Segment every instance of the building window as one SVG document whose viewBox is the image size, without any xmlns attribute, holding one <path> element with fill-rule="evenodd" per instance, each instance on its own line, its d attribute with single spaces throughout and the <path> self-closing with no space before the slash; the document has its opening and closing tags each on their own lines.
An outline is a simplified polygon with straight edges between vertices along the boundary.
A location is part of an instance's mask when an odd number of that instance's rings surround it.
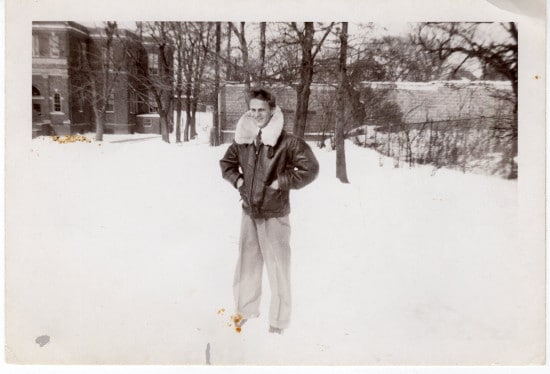
<svg viewBox="0 0 550 374">
<path fill-rule="evenodd" d="M 37 36 L 38 40 L 38 44 L 39 54 L 37 54 L 41 57 L 45 57 L 49 56 L 49 47 L 50 43 L 49 38 L 47 34 L 40 34 Z"/>
<path fill-rule="evenodd" d="M 40 91 L 34 86 L 32 86 L 32 96 L 35 97 L 41 96 L 40 93 Z"/>
<path fill-rule="evenodd" d="M 61 112 L 61 97 L 59 93 L 55 93 L 54 96 L 54 111 L 57 112 Z"/>
<path fill-rule="evenodd" d="M 32 35 L 32 45 L 33 49 L 32 56 L 35 57 L 39 57 L 40 55 L 40 40 L 38 35 Z"/>
<path fill-rule="evenodd" d="M 42 114 L 41 105 L 38 103 L 33 103 L 32 106 L 32 120 L 33 122 L 37 122 L 42 120 Z"/>
<path fill-rule="evenodd" d="M 51 57 L 60 57 L 60 49 L 59 36 L 53 33 L 52 32 L 50 39 L 50 53 Z"/>
<path fill-rule="evenodd" d="M 106 112 L 114 112 L 114 95 L 115 94 L 111 93 L 108 98 L 106 108 Z"/>
<path fill-rule="evenodd" d="M 151 93 L 149 93 L 149 98 L 148 102 L 149 110 L 150 113 L 156 113 L 158 112 L 158 108 L 156 100 L 153 94 Z"/>
<path fill-rule="evenodd" d="M 40 102 L 35 102 L 43 100 L 43 98 L 41 95 L 39 90 L 34 86 L 32 86 L 32 97 L 33 101 L 32 106 L 32 115 L 33 121 L 36 121 L 41 119 L 42 113 L 42 107 Z"/>
<path fill-rule="evenodd" d="M 150 75 L 154 75 L 158 74 L 158 54 L 154 53 L 150 53 L 149 55 L 148 53 L 148 63 L 149 73 Z"/>
<path fill-rule="evenodd" d="M 34 103 L 32 104 L 33 112 L 33 118 L 36 117 L 40 117 L 42 115 L 41 106 L 39 103 Z"/>
</svg>

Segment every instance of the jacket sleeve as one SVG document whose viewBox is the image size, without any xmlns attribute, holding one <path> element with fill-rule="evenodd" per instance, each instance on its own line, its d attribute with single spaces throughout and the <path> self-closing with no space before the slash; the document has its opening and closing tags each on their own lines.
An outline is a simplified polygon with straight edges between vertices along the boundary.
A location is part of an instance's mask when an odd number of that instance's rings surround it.
<svg viewBox="0 0 550 374">
<path fill-rule="evenodd" d="M 223 178 L 229 181 L 236 189 L 236 184 L 239 177 L 243 177 L 241 172 L 239 168 L 240 164 L 239 165 L 238 149 L 237 145 L 234 141 L 228 148 L 224 156 L 220 161 L 220 165 Z"/>
<path fill-rule="evenodd" d="M 302 139 L 296 138 L 293 146 L 289 148 L 289 160 L 288 165 L 284 172 L 278 175 L 279 188 L 283 190 L 296 189 L 300 189 L 313 181 L 317 177 L 319 170 L 319 164 L 308 144 L 304 141 Z"/>
</svg>

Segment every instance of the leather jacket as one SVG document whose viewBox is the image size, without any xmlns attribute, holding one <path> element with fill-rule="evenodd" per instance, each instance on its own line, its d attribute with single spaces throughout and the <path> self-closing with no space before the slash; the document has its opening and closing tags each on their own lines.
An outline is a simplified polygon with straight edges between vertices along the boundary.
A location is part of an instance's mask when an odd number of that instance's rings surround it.
<svg viewBox="0 0 550 374">
<path fill-rule="evenodd" d="M 261 144 L 257 147 L 254 143 L 246 144 L 239 144 L 233 141 L 220 161 L 222 176 L 235 187 L 239 178 L 243 178 L 244 182 L 239 190 L 243 203 L 243 210 L 254 218 L 264 218 L 281 217 L 290 213 L 289 194 L 289 189 L 300 189 L 314 180 L 318 174 L 319 165 L 311 149 L 304 140 L 283 130 L 274 146 Z M 268 186 L 277 179 L 279 184 L 279 189 L 274 189 Z"/>
</svg>

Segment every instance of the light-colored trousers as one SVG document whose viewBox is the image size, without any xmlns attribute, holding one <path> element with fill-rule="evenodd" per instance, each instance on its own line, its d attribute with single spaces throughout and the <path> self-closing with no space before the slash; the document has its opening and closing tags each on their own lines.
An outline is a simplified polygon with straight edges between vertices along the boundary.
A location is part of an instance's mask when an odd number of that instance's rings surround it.
<svg viewBox="0 0 550 374">
<path fill-rule="evenodd" d="M 266 265 L 271 291 L 271 299 L 269 315 L 270 325 L 282 329 L 287 328 L 290 322 L 291 306 L 290 265 L 290 247 L 289 243 L 291 229 L 288 215 L 283 217 L 273 218 L 253 218 L 243 212 L 242 216 L 239 246 L 239 255 L 233 284 L 236 312 L 242 315 L 245 319 L 259 317 L 259 311 L 262 287 L 262 274 L 264 261 Z"/>
</svg>

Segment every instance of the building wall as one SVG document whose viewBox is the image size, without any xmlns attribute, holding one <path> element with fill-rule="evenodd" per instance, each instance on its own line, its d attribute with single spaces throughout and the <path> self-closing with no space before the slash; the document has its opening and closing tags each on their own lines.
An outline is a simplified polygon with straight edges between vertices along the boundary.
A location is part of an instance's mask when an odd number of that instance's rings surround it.
<svg viewBox="0 0 550 374">
<path fill-rule="evenodd" d="M 33 115 L 33 122 L 38 124 L 43 123 L 50 123 L 53 125 L 58 125 L 67 124 L 70 120 L 70 95 L 68 81 L 67 77 L 63 75 L 33 75 L 32 80 L 34 85 L 40 92 L 40 96 L 36 97 L 32 99 L 33 109 L 35 104 L 40 106 L 40 116 Z M 56 110 L 54 103 L 56 95 L 59 95 L 60 103 L 60 110 Z"/>
<path fill-rule="evenodd" d="M 32 79 L 32 83 L 35 93 L 32 98 L 33 110 L 33 123 L 39 124 L 51 121 L 50 120 L 49 117 L 50 108 L 49 101 L 49 88 L 48 75 L 43 75 L 33 74 Z"/>
<path fill-rule="evenodd" d="M 61 134 L 95 130 L 94 112 L 91 101 L 85 97 L 91 89 L 84 84 L 90 80 L 90 70 L 85 66 L 82 51 L 89 51 L 88 59 L 93 71 L 101 66 L 102 48 L 105 44 L 106 37 L 100 28 L 90 29 L 74 22 L 41 21 L 33 23 L 33 52 L 32 71 L 33 92 L 39 91 L 39 95 L 33 95 L 32 101 L 33 115 L 33 135 L 52 132 Z M 147 53 L 135 34 L 125 30 L 119 30 L 119 37 L 113 41 L 113 52 L 117 67 L 110 72 L 118 77 L 113 89 L 114 99 L 114 110 L 106 112 L 106 132 L 133 133 L 137 114 L 149 114 L 149 106 L 144 99 L 147 95 L 147 88 L 144 82 L 147 71 Z M 54 110 L 54 96 L 57 92 L 61 98 L 61 107 L 59 111 Z M 135 98 L 135 108 L 130 102 L 131 98 Z"/>
<path fill-rule="evenodd" d="M 150 114 L 141 114 L 136 116 L 136 122 L 135 131 L 140 133 L 144 133 L 161 134 L 159 115 L 154 113 Z"/>
<path fill-rule="evenodd" d="M 83 29 L 70 28 L 68 31 L 67 46 L 67 53 L 69 73 L 70 97 L 70 117 L 72 125 L 85 127 L 89 129 L 93 120 L 93 113 L 91 105 L 89 101 L 85 99 L 85 95 L 83 91 L 83 84 L 80 82 L 84 79 L 83 72 L 85 71 L 84 62 L 82 54 L 86 51 L 86 44 L 90 38 L 87 30 Z"/>
<path fill-rule="evenodd" d="M 240 117 L 248 110 L 246 102 L 246 93 L 244 84 L 226 84 L 220 88 L 219 102 L 220 126 L 223 141 L 228 142 L 232 141 L 236 125 Z M 295 121 L 295 114 L 297 97 L 296 92 L 293 88 L 281 86 L 276 87 L 270 87 L 269 90 L 275 95 L 277 104 L 282 110 L 284 117 L 284 130 L 292 132 Z M 323 114 L 317 99 L 311 96 L 306 129 L 306 133 L 319 132 Z"/>
<path fill-rule="evenodd" d="M 63 124 L 63 122 L 69 120 L 69 110 L 70 94 L 67 76 L 57 75 L 48 75 L 48 96 L 47 101 L 49 105 L 49 114 L 53 125 Z M 60 95 L 60 111 L 56 110 L 54 101 L 57 95 Z"/>
<path fill-rule="evenodd" d="M 403 123 L 413 123 L 430 121 L 446 121 L 464 118 L 476 118 L 502 116 L 511 116 L 513 107 L 510 102 L 502 97 L 511 95 L 511 88 L 508 82 L 440 82 L 363 82 L 362 101 L 367 114 L 365 122 L 357 125 L 369 124 L 383 126 L 389 124 L 397 118 L 401 118 Z M 220 127 L 224 142 L 232 142 L 236 124 L 241 115 L 247 110 L 245 98 L 244 84 L 226 84 L 221 88 L 219 97 Z M 326 85 L 312 84 L 305 138 L 314 138 L 317 133 L 322 132 L 327 123 L 327 108 L 336 102 L 336 88 Z M 296 91 L 291 87 L 274 87 L 270 89 L 274 94 L 285 116 L 285 129 L 291 132 L 294 122 L 294 114 L 296 103 Z M 396 113 L 384 112 L 382 105 L 389 103 Z M 371 100 L 374 96 L 378 100 Z"/>
<path fill-rule="evenodd" d="M 68 79 L 69 78 L 67 53 L 68 45 L 68 36 L 67 32 L 68 22 L 56 22 L 48 23 L 38 22 L 33 25 L 32 36 L 33 40 L 32 49 L 32 84 L 41 94 L 32 98 L 33 116 L 33 123 L 39 124 L 48 123 L 55 125 L 62 125 L 70 120 L 70 95 Z M 54 102 L 57 93 L 60 99 L 60 107 L 56 109 Z M 41 115 L 34 115 L 38 108 Z"/>
<path fill-rule="evenodd" d="M 513 107 L 509 101 L 505 100 L 504 96 L 511 97 L 512 93 L 511 86 L 506 82 L 472 82 L 468 83 L 456 82 L 430 82 L 426 83 L 405 83 L 388 87 L 381 84 L 373 84 L 374 88 L 380 90 L 389 90 L 388 99 L 398 104 L 404 116 L 404 123 L 421 123 L 427 120 L 438 121 L 465 119 L 511 115 Z"/>
</svg>

